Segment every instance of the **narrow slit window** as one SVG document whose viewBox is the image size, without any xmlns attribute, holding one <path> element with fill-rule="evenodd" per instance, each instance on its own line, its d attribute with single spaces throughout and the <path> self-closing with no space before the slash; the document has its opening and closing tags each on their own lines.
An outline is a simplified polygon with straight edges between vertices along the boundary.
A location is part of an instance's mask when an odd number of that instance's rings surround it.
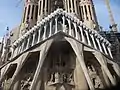
<svg viewBox="0 0 120 90">
<path fill-rule="evenodd" d="M 90 16 L 90 17 L 92 21 L 92 16 L 91 12 L 90 5 L 88 5 Z"/>
<path fill-rule="evenodd" d="M 33 19 L 34 11 L 34 6 L 33 4 L 32 9 L 31 19 Z"/>
<path fill-rule="evenodd" d="M 87 14 L 88 16 L 86 4 L 84 7 L 86 16 L 87 21 L 88 19 L 88 17 Z"/>
</svg>

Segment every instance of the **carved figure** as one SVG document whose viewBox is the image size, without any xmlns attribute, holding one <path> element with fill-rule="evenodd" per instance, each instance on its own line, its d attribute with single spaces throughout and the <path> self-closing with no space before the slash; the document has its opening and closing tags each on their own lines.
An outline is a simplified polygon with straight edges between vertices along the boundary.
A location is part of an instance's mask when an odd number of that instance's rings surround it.
<svg viewBox="0 0 120 90">
<path fill-rule="evenodd" d="M 102 84 L 101 80 L 97 74 L 97 73 L 93 65 L 88 65 L 88 71 L 91 79 L 93 83 L 95 88 L 103 88 L 103 84 Z"/>
</svg>

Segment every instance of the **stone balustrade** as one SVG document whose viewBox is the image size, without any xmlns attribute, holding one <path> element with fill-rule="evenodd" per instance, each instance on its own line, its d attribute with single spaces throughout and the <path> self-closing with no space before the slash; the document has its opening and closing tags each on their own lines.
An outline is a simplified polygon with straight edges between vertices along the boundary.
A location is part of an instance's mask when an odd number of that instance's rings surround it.
<svg viewBox="0 0 120 90">
<path fill-rule="evenodd" d="M 35 26 L 26 33 L 24 35 L 14 42 L 11 48 L 12 52 L 12 58 L 20 54 L 26 50 L 43 41 L 47 39 L 52 36 L 61 31 L 62 32 L 69 36 L 74 38 L 75 39 L 88 46 L 96 50 L 98 50 L 106 55 L 111 57 L 112 59 L 112 56 L 110 48 L 111 44 L 104 38 L 94 30 L 92 30 L 88 28 L 84 25 L 82 21 L 80 21 L 77 17 L 73 16 L 70 14 L 66 12 L 61 9 L 58 9 L 43 19 Z"/>
</svg>

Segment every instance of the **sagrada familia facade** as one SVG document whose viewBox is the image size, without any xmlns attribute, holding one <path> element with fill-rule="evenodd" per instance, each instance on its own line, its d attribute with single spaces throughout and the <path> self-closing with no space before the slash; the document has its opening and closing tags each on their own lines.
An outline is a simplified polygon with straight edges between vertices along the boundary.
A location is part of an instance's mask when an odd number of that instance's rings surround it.
<svg viewBox="0 0 120 90">
<path fill-rule="evenodd" d="M 15 30 L 11 31 L 10 36 L 7 40 L 6 44 L 4 47 L 4 53 L 0 53 L 1 54 L 0 65 L 1 63 L 0 70 L 0 84 L 1 90 L 99 90 L 112 87 L 116 85 L 119 80 L 120 76 L 120 69 L 119 65 L 113 59 L 111 52 L 111 45 L 108 40 L 104 38 L 98 33 L 99 29 L 94 7 L 92 0 L 26 0 L 24 7 L 24 12 L 21 24 Z"/>
</svg>

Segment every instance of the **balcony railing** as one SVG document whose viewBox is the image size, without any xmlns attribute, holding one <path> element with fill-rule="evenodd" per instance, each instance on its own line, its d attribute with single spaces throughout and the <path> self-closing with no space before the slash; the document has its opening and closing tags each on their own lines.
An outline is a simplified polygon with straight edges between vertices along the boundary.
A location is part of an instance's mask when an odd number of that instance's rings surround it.
<svg viewBox="0 0 120 90">
<path fill-rule="evenodd" d="M 84 25 L 82 21 L 80 21 L 77 17 L 73 16 L 70 14 L 66 12 L 61 9 L 58 9 L 43 19 L 35 26 L 26 33 L 15 42 L 13 44 L 11 48 L 12 52 L 12 58 L 13 58 L 18 55 L 30 48 L 39 43 L 49 38 L 57 33 L 61 31 L 62 32 L 69 36 L 70 36 L 86 45 L 96 50 L 98 50 L 106 55 L 111 57 L 112 59 L 112 56 L 110 48 L 111 44 L 104 38 L 94 30 L 92 30 L 88 28 Z"/>
</svg>

